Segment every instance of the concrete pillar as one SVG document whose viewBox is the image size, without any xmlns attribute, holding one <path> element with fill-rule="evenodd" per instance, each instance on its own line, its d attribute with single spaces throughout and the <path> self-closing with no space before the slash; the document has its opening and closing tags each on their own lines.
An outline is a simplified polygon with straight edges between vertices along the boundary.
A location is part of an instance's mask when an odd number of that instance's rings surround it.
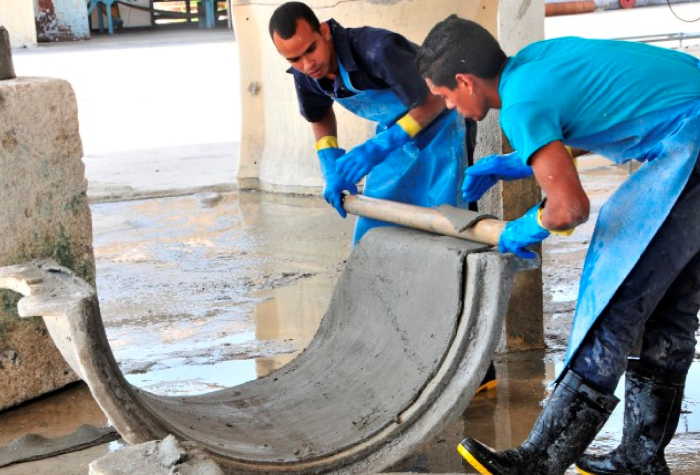
<svg viewBox="0 0 700 475">
<path fill-rule="evenodd" d="M 544 347 L 542 275 L 540 268 L 534 270 L 518 273 L 515 280 L 505 326 L 501 350 L 524 350 Z M 527 44 L 544 38 L 544 0 L 500 0 L 498 15 L 498 39 L 507 55 L 512 55 Z M 484 197 L 479 204 L 480 210 L 493 214 L 505 220 L 516 219 L 541 199 L 541 193 L 533 179 L 501 182 Z M 499 111 L 492 111 L 479 131 L 476 157 L 484 156 L 490 153 L 506 153 L 512 151 L 511 147 L 497 125 Z"/>
<path fill-rule="evenodd" d="M 11 43 L 13 48 L 32 46 L 36 46 L 37 42 L 37 37 L 34 10 L 34 3 L 30 0 L 0 0 L 0 22 L 5 26 L 9 33 Z"/>
<path fill-rule="evenodd" d="M 18 264 L 35 258 L 52 257 L 94 284 L 95 275 L 90 212 L 86 197 L 86 184 L 78 126 L 76 100 L 71 87 L 66 81 L 44 78 L 17 78 L 0 82 L 0 187 L 2 191 L 0 208 L 0 266 Z M 40 318 L 19 319 L 16 312 L 17 294 L 2 290 L 0 297 L 0 410 L 59 388 L 78 379 L 55 347 Z"/>
<path fill-rule="evenodd" d="M 259 3 L 242 0 L 233 0 L 233 11 L 241 61 L 241 93 L 242 121 L 240 162 L 237 174 L 240 187 L 284 192 L 317 193 L 323 184 L 313 147 L 313 139 L 309 125 L 299 114 L 292 78 L 284 71 L 290 66 L 277 53 L 269 37 L 267 27 L 272 11 L 284 1 Z M 387 28 L 401 33 L 419 44 L 433 25 L 453 13 L 477 21 L 499 38 L 508 54 L 512 54 L 528 43 L 544 38 L 544 0 L 484 0 L 465 2 L 446 0 L 358 0 L 346 2 L 331 0 L 307 0 L 322 21 L 332 17 L 348 27 L 368 25 Z M 505 340 L 509 349 L 543 347 L 541 271 L 518 274 L 512 301 L 512 308 L 521 310 L 509 313 Z M 539 199 L 539 191 L 532 181 L 501 184 L 481 201 L 481 209 L 506 219 L 518 217 Z M 367 138 L 372 132 L 372 124 L 348 113 L 336 104 L 339 128 L 339 140 L 342 147 L 349 148 Z M 498 114 L 496 110 L 479 125 L 476 157 L 509 150 L 498 124 Z"/>
<path fill-rule="evenodd" d="M 9 37 L 9 34 L 3 26 L 0 26 L 0 80 L 13 79 L 17 76 L 15 76 Z"/>
</svg>

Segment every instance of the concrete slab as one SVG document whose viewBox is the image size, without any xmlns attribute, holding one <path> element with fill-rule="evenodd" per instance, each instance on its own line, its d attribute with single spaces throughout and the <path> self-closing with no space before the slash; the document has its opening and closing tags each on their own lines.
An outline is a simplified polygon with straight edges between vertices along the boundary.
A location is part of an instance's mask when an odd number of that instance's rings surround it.
<svg viewBox="0 0 700 475">
<path fill-rule="evenodd" d="M 15 69 L 18 76 L 46 76 L 68 80 L 75 90 L 78 104 L 81 135 L 87 161 L 94 155 L 195 145 L 239 142 L 240 107 L 238 97 L 238 50 L 232 32 L 227 30 L 194 30 L 184 31 L 121 32 L 111 36 L 99 36 L 88 41 L 51 44 L 31 49 L 13 50 Z M 235 167 L 232 156 L 231 167 Z"/>
<path fill-rule="evenodd" d="M 8 465 L 42 459 L 81 450 L 116 440 L 118 436 L 112 427 L 96 427 L 88 425 L 82 425 L 75 431 L 65 436 L 54 438 L 47 438 L 37 434 L 27 434 L 15 440 L 6 446 L 0 448 L 0 467 Z"/>
<path fill-rule="evenodd" d="M 94 154 L 85 160 L 86 175 L 88 179 L 88 199 L 93 202 L 120 201 L 154 197 L 186 195 L 204 191 L 231 191 L 237 189 L 234 166 L 239 151 L 237 142 L 206 144 L 132 151 L 117 153 Z"/>
</svg>

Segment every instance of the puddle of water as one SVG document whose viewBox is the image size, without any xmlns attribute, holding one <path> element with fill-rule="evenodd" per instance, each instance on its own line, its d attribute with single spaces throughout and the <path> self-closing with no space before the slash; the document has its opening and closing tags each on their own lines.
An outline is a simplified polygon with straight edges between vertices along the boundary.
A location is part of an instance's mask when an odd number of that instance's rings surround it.
<svg viewBox="0 0 700 475">
<path fill-rule="evenodd" d="M 159 395 L 193 395 L 234 386 L 264 376 L 288 363 L 310 342 L 328 305 L 330 291 L 328 287 L 334 285 L 326 278 L 313 277 L 290 286 L 258 293 L 261 302 L 253 307 L 252 323 L 248 324 L 255 329 L 223 334 L 217 338 L 204 338 L 200 335 L 192 335 L 172 341 L 167 340 L 172 331 L 151 328 L 135 336 L 133 328 L 121 329 L 117 332 L 109 332 L 114 352 L 127 379 L 130 383 Z M 183 324 L 191 328 L 193 322 Z"/>
<path fill-rule="evenodd" d="M 194 340 L 190 338 L 164 345 L 153 342 L 148 345 L 146 340 L 158 339 L 158 335 L 143 336 L 137 346 L 131 341 L 115 350 L 115 354 L 126 374 L 127 381 L 155 394 L 175 396 L 200 394 L 237 385 L 265 376 L 288 363 L 309 344 L 317 330 L 322 316 L 327 308 L 334 282 L 325 277 L 313 277 L 289 286 L 256 293 L 260 301 L 253 309 L 253 331 L 231 334 L 215 340 Z M 142 371 L 123 363 L 137 360 L 142 361 L 158 361 L 152 367 L 148 362 Z"/>
<path fill-rule="evenodd" d="M 551 297 L 551 301 L 554 303 L 572 302 L 577 299 L 578 290 L 578 286 L 567 285 L 557 288 L 552 289 L 550 293 Z"/>
<path fill-rule="evenodd" d="M 47 437 L 57 437 L 72 433 L 80 424 L 90 424 L 96 426 L 103 426 L 107 424 L 107 420 L 93 399 L 85 383 L 75 383 L 60 391 L 44 396 L 11 409 L 0 412 L 0 446 L 4 446 L 11 441 L 28 433 L 34 433 Z"/>
<path fill-rule="evenodd" d="M 234 386 L 262 377 L 290 362 L 312 340 L 327 306 L 335 282 L 325 277 L 312 277 L 288 286 L 256 293 L 261 302 L 254 306 L 253 319 L 254 331 L 232 334 L 216 340 L 206 340 L 196 341 L 185 339 L 174 344 L 135 345 L 129 344 L 114 352 L 120 362 L 135 359 L 157 361 L 157 365 L 142 371 L 129 373 L 126 369 L 126 378 L 130 383 L 159 395 L 194 395 Z M 182 357 L 166 357 L 182 353 Z M 148 347 L 148 353 L 139 349 Z M 151 335 L 151 339 L 158 337 Z"/>
<path fill-rule="evenodd" d="M 237 385 L 257 378 L 255 360 L 234 360 L 211 364 L 182 364 L 174 359 L 166 363 L 173 366 L 166 369 L 151 371 L 141 374 L 129 374 L 125 375 L 128 382 L 154 394 L 174 396 L 181 395 L 192 395 L 201 394 Z"/>
<path fill-rule="evenodd" d="M 93 205 L 98 292 L 105 327 L 116 358 L 129 381 L 154 393 L 174 395 L 195 394 L 232 386 L 263 376 L 287 363 L 311 340 L 325 311 L 338 274 L 348 253 L 353 221 L 339 219 L 334 211 L 318 198 L 279 196 L 257 193 L 226 194 L 211 207 L 203 208 L 196 196 Z"/>
</svg>

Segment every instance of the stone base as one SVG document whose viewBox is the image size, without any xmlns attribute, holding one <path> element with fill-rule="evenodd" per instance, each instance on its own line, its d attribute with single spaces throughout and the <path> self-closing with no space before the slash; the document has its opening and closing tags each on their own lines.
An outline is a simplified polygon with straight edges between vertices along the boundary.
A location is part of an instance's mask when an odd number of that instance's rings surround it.
<svg viewBox="0 0 700 475">
<path fill-rule="evenodd" d="M 4 409 L 49 392 L 78 380 L 77 376 L 69 367 L 53 343 L 41 318 L 13 321 L 0 330 L 0 389 L 0 409 Z"/>
<path fill-rule="evenodd" d="M 87 203 L 85 178 L 75 96 L 71 87 L 66 81 L 46 78 L 19 78 L 0 82 L 0 188 L 1 192 L 0 211 L 0 266 L 16 264 L 38 258 L 51 257 L 89 282 L 94 283 L 94 262 L 90 211 Z M 78 379 L 57 351 L 40 319 L 18 319 L 16 311 L 17 294 L 2 292 L 0 298 L 0 410 L 62 387 Z"/>
</svg>

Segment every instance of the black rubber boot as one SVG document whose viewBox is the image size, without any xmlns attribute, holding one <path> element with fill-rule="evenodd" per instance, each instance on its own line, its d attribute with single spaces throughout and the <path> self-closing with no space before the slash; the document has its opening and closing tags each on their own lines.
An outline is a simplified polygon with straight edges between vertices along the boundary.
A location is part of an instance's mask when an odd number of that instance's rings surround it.
<svg viewBox="0 0 700 475">
<path fill-rule="evenodd" d="M 579 472 L 595 475 L 666 475 L 670 474 L 664 455 L 664 450 L 675 433 L 679 420 L 684 387 L 685 375 L 675 375 L 642 367 L 639 361 L 630 360 L 626 374 L 625 407 L 623 435 L 620 445 L 610 453 L 605 455 L 583 455 L 576 465 Z"/>
<path fill-rule="evenodd" d="M 458 452 L 482 475 L 561 475 L 581 455 L 600 429 L 619 400 L 612 395 L 603 394 L 588 386 L 573 371 L 569 371 L 554 390 L 525 442 L 519 448 L 498 452 L 471 438 L 464 439 L 458 446 Z"/>
</svg>

